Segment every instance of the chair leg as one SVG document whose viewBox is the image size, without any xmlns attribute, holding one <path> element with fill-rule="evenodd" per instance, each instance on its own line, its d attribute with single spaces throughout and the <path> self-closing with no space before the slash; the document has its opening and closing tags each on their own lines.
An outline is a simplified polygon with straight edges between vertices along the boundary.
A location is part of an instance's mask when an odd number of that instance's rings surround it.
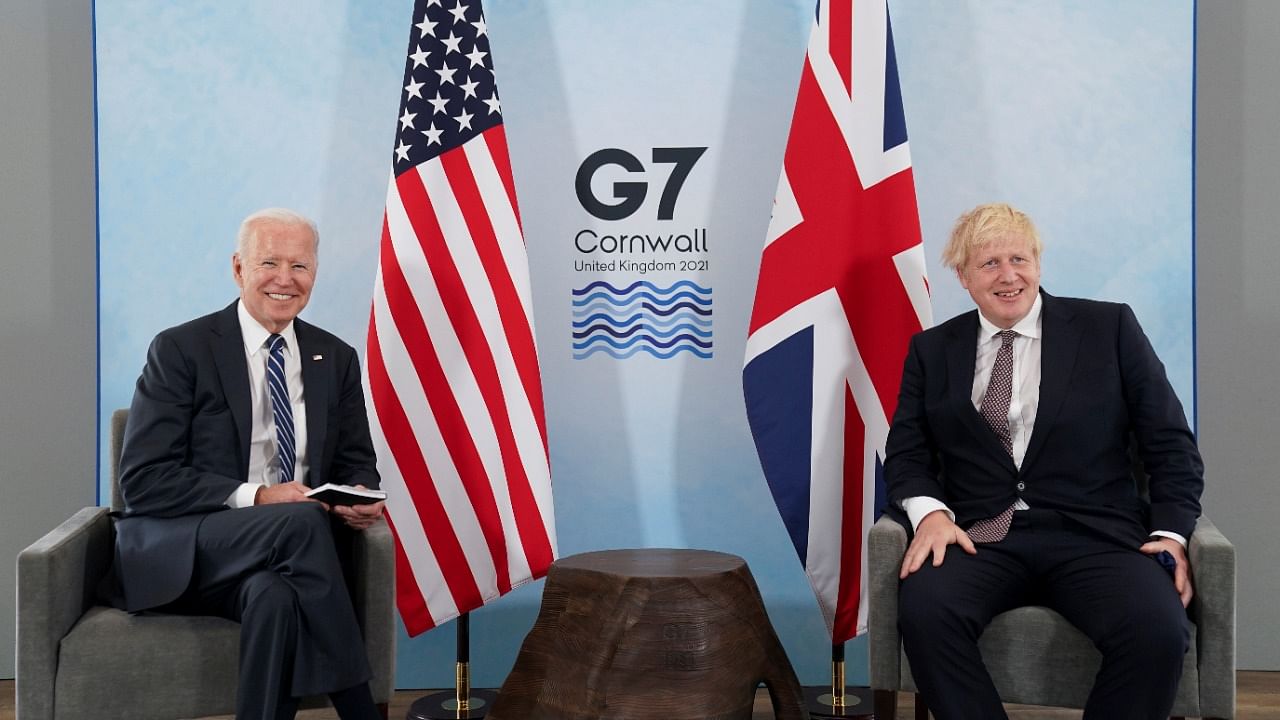
<svg viewBox="0 0 1280 720">
<path fill-rule="evenodd" d="M 376 709 L 382 718 L 385 720 L 389 717 L 389 703 L 376 703 Z"/>
<path fill-rule="evenodd" d="M 915 720 L 929 720 L 929 711 L 927 705 L 920 693 L 915 693 L 914 698 L 915 716 Z"/>
<path fill-rule="evenodd" d="M 897 692 L 893 690 L 884 690 L 878 689 L 873 691 L 874 715 L 877 720 L 895 720 L 897 708 Z"/>
</svg>

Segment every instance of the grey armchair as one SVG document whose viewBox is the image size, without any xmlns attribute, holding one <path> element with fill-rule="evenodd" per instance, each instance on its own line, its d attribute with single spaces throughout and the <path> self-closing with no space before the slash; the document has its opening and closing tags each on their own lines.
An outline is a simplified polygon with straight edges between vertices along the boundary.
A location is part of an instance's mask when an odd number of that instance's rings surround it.
<svg viewBox="0 0 1280 720">
<path fill-rule="evenodd" d="M 980 650 L 1002 699 L 1012 703 L 1082 708 L 1102 657 L 1084 635 L 1057 613 L 1043 606 L 1020 607 L 997 616 L 980 639 Z M 1207 518 L 1201 517 L 1188 546 L 1196 593 L 1188 611 L 1194 626 L 1174 709 L 1175 716 L 1232 718 L 1235 711 L 1235 624 L 1236 568 L 1234 547 Z M 877 717 L 895 718 L 897 691 L 917 691 L 901 644 L 898 626 L 898 573 L 907 545 L 907 531 L 895 521 L 883 516 L 869 532 L 869 675 L 875 697 Z M 917 720 L 927 719 L 927 709 L 918 694 L 915 707 Z"/>
<path fill-rule="evenodd" d="M 172 615 L 151 612 L 131 614 L 95 603 L 95 591 L 113 558 L 114 532 L 109 510 L 122 508 L 117 479 L 118 463 L 127 411 L 118 409 L 111 418 L 111 449 L 112 507 L 86 507 L 20 553 L 17 560 L 17 639 L 16 692 L 17 716 L 22 720 L 76 719 L 93 717 L 167 720 L 233 713 L 237 681 L 238 623 L 217 617 Z M 394 547 L 386 521 L 357 535 L 354 551 L 354 604 L 360 620 L 373 673 L 371 690 L 384 715 L 394 689 L 395 627 L 394 610 Z M 325 698 L 314 698 L 306 705 L 325 704 Z"/>
</svg>

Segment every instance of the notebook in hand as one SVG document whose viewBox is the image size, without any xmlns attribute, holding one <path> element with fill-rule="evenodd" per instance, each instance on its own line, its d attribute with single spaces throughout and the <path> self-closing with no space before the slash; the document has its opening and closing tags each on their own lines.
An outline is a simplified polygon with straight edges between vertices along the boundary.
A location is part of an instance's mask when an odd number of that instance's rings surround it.
<svg viewBox="0 0 1280 720">
<path fill-rule="evenodd" d="M 382 490 L 359 488 L 353 486 L 330 483 L 326 483 L 307 492 L 306 496 L 320 501 L 330 505 L 360 505 L 378 502 L 386 500 L 386 492 Z"/>
</svg>

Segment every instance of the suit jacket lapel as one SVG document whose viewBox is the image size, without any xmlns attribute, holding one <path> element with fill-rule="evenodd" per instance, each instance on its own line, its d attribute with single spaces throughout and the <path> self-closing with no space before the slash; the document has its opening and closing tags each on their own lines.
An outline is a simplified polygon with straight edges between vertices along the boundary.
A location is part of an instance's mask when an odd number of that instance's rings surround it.
<svg viewBox="0 0 1280 720">
<path fill-rule="evenodd" d="M 247 480 L 250 437 L 252 427 L 251 404 L 248 369 L 246 365 L 243 339 L 237 314 L 237 303 L 233 303 L 218 314 L 213 326 L 210 346 L 223 391 L 237 431 L 240 479 Z"/>
<path fill-rule="evenodd" d="M 317 338 L 312 327 L 300 320 L 295 320 L 295 333 L 299 347 L 306 412 L 307 442 L 307 456 L 309 468 L 308 484 L 313 487 L 327 482 L 322 465 L 323 452 L 327 427 L 326 416 L 330 391 L 328 366 L 333 360 L 327 346 Z"/>
<path fill-rule="evenodd" d="M 978 442 L 994 455 L 1012 463 L 996 435 L 973 406 L 972 396 L 976 359 L 978 332 L 978 317 L 976 310 L 964 316 L 963 322 L 957 323 L 951 333 L 947 343 L 947 354 L 949 385 L 949 399 L 954 409 Z"/>
<path fill-rule="evenodd" d="M 1023 474 L 1030 468 L 1049 434 L 1068 392 L 1069 382 L 1081 339 L 1080 331 L 1074 324 L 1074 317 L 1070 310 L 1042 290 L 1043 304 L 1040 394 L 1035 423 L 1022 466 Z"/>
</svg>

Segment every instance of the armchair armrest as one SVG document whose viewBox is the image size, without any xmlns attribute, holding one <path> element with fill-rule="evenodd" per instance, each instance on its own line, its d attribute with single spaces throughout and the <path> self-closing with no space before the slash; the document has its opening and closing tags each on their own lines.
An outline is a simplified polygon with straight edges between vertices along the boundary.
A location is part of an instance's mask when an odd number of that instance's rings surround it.
<svg viewBox="0 0 1280 720">
<path fill-rule="evenodd" d="M 97 585 L 111 564 L 113 555 L 112 527 L 108 507 L 86 507 L 19 553 L 17 560 L 17 635 L 16 694 L 17 710 L 21 717 L 33 720 L 54 717 L 54 686 L 60 641 L 93 603 Z"/>
<path fill-rule="evenodd" d="M 1207 517 L 1202 516 L 1189 542 L 1189 560 L 1192 571 L 1195 595 L 1189 608 L 1190 615 L 1197 627 L 1201 713 L 1208 717 L 1233 717 L 1235 713 L 1236 603 L 1236 560 L 1234 547 Z"/>
<path fill-rule="evenodd" d="M 898 574 L 907 545 L 907 535 L 904 526 L 883 515 L 873 526 L 868 535 L 869 631 L 869 673 L 870 685 L 873 689 L 898 690 L 900 685 L 900 640 L 897 617 L 899 585 Z"/>
<path fill-rule="evenodd" d="M 396 633 L 394 578 L 395 558 L 394 540 L 388 523 L 383 519 L 371 527 L 355 534 L 354 549 L 355 580 L 354 599 L 355 608 L 361 621 L 372 674 L 370 689 L 376 702 L 389 702 L 394 689 L 394 664 Z"/>
</svg>

